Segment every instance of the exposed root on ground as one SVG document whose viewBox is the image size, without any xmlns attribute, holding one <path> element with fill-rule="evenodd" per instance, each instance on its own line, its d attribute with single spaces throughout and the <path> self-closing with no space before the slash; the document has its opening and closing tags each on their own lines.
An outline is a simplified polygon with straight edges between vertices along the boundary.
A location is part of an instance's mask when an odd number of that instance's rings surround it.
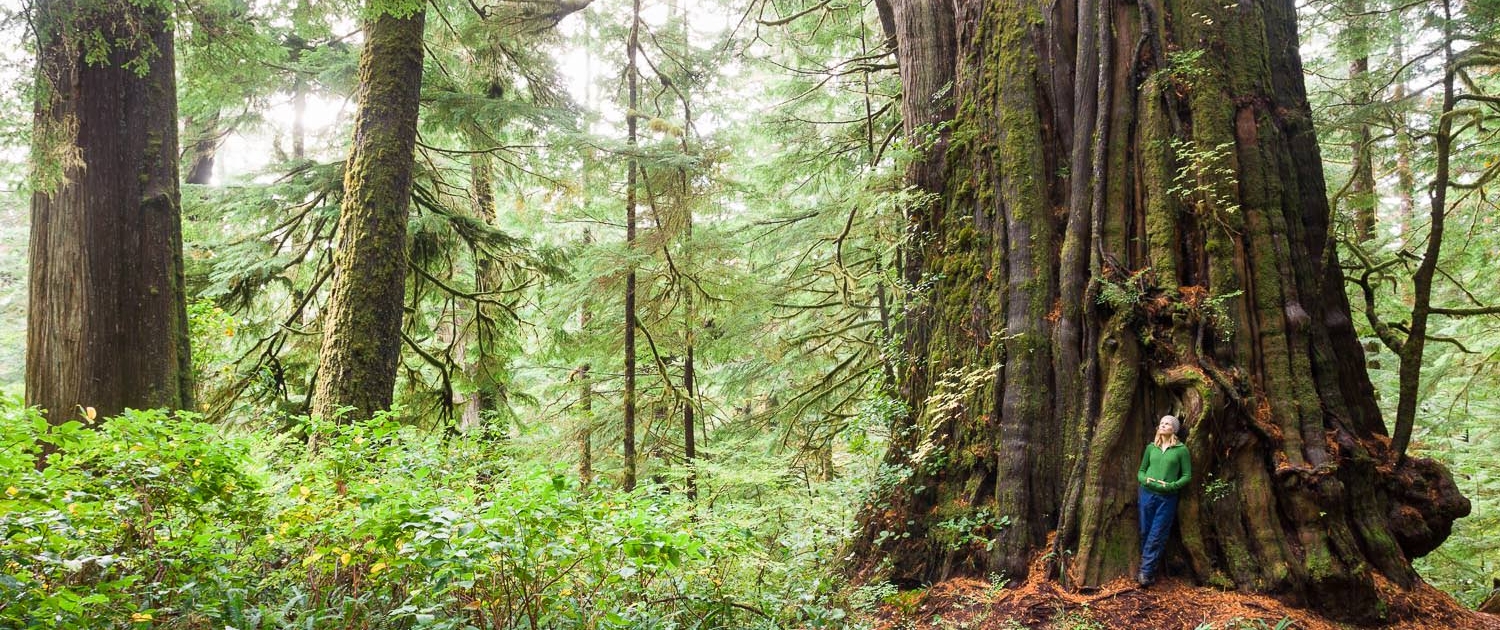
<svg viewBox="0 0 1500 630">
<path fill-rule="evenodd" d="M 1031 570 L 1031 578 L 1024 583 L 1001 588 L 981 580 L 952 578 L 916 594 L 897 596 L 880 608 L 873 619 L 877 630 L 1010 630 L 1021 628 L 1068 630 L 1079 628 L 1121 630 L 1194 630 L 1206 623 L 1216 630 L 1273 629 L 1284 619 L 1291 620 L 1290 630 L 1344 630 L 1351 627 L 1324 619 L 1314 611 L 1292 607 L 1269 596 L 1198 586 L 1185 578 L 1169 577 L 1146 589 L 1125 577 L 1096 588 L 1070 592 L 1046 577 L 1046 570 Z M 1450 596 L 1424 583 L 1409 592 L 1377 576 L 1377 584 L 1391 622 L 1381 627 L 1393 630 L 1500 630 L 1500 616 L 1469 611 Z"/>
</svg>

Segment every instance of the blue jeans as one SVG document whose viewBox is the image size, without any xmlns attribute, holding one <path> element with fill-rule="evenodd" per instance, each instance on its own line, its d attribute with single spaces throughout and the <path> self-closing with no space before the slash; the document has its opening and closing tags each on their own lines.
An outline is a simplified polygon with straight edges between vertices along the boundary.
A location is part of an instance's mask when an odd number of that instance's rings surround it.
<svg viewBox="0 0 1500 630">
<path fill-rule="evenodd" d="M 1148 577 L 1155 577 L 1159 568 L 1163 551 L 1175 519 L 1178 498 L 1175 494 L 1171 495 L 1158 494 L 1140 487 L 1139 491 L 1139 505 L 1141 540 L 1141 573 Z"/>
</svg>

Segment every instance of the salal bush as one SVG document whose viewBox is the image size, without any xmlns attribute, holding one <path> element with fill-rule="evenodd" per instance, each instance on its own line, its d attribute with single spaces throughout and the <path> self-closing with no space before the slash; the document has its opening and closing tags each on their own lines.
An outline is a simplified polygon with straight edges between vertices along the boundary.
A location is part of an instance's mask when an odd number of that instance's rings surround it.
<svg viewBox="0 0 1500 630">
<path fill-rule="evenodd" d="M 0 504 L 0 628 L 98 628 L 152 622 L 162 611 L 219 609 L 255 580 L 256 569 L 238 560 L 251 547 L 266 509 L 261 479 L 241 467 L 248 449 L 242 440 L 221 436 L 214 427 L 158 411 L 131 411 L 88 428 L 85 417 L 51 427 L 39 414 L 10 402 L 4 405 L 0 426 L 0 481 L 5 487 Z M 44 448 L 52 451 L 43 470 L 35 469 Z"/>
<path fill-rule="evenodd" d="M 844 627 L 833 584 L 815 566 L 836 551 L 837 529 L 809 518 L 755 518 L 758 509 L 733 499 L 745 489 L 720 485 L 720 508 L 694 507 L 664 486 L 624 494 L 602 482 L 583 488 L 560 466 L 517 456 L 514 445 L 496 436 L 453 437 L 404 426 L 388 416 L 348 424 L 302 419 L 283 433 L 231 431 L 186 414 L 146 411 L 52 426 L 12 401 L 3 406 L 0 460 L 0 628 L 31 628 L 649 628 Z M 785 502 L 777 511 L 834 517 L 828 510 Z M 36 471 L 36 457 L 49 448 L 48 467 Z"/>
</svg>

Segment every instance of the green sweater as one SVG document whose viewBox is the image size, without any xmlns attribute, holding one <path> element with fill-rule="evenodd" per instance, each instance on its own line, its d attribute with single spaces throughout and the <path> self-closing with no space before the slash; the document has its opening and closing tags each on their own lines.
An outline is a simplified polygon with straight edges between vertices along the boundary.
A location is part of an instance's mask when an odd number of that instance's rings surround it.
<svg viewBox="0 0 1500 630">
<path fill-rule="evenodd" d="M 1143 454 L 1137 477 L 1138 483 L 1147 490 L 1161 494 L 1175 494 L 1189 483 L 1192 474 L 1190 455 L 1186 446 L 1182 444 L 1171 446 L 1164 451 L 1153 443 L 1148 443 Z M 1153 482 L 1147 483 L 1148 478 L 1165 482 L 1164 485 Z"/>
</svg>

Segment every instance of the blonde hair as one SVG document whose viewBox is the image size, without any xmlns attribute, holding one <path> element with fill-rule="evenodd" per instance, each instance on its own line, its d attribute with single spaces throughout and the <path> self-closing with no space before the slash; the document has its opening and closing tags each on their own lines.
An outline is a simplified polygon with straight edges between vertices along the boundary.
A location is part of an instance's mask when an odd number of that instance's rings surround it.
<svg viewBox="0 0 1500 630">
<path fill-rule="evenodd" d="M 1160 420 L 1170 421 L 1173 427 L 1172 433 L 1166 436 L 1156 433 L 1153 441 L 1155 445 L 1164 450 L 1172 446 L 1180 444 L 1177 434 L 1181 427 L 1180 421 L 1177 417 L 1170 415 L 1164 415 Z"/>
</svg>

